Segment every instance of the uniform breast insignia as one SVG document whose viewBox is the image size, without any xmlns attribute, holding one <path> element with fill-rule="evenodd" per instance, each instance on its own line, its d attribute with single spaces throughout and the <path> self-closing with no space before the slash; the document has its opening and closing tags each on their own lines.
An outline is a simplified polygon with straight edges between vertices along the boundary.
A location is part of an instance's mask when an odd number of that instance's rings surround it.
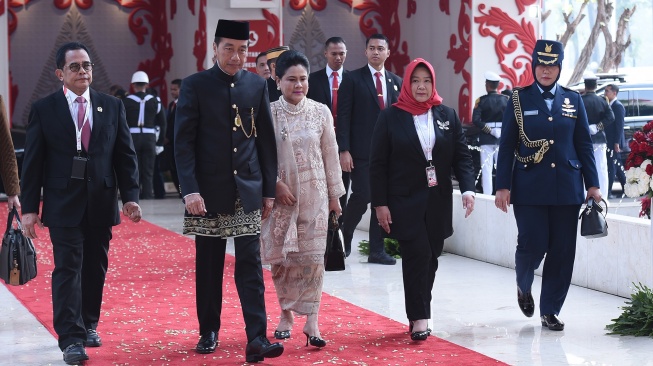
<svg viewBox="0 0 653 366">
<path fill-rule="evenodd" d="M 570 104 L 570 102 L 569 98 L 565 98 L 563 103 L 562 106 L 562 112 L 563 110 L 562 116 L 567 117 L 573 118 L 577 118 L 576 113 L 575 115 L 576 109 L 574 109 L 574 105 Z"/>
<path fill-rule="evenodd" d="M 437 124 L 440 129 L 443 130 L 448 130 L 449 128 L 449 121 L 442 122 L 439 120 L 437 120 Z"/>
</svg>

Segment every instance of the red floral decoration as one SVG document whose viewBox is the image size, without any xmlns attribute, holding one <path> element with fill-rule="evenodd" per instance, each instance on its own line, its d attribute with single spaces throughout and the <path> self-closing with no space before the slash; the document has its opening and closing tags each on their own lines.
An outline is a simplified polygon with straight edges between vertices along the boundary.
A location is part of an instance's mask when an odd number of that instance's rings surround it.
<svg viewBox="0 0 653 366">
<path fill-rule="evenodd" d="M 454 72 L 462 75 L 464 81 L 459 90 L 458 95 L 458 110 L 460 117 L 462 123 L 471 123 L 471 110 L 470 105 L 471 99 L 470 95 L 471 75 L 469 71 L 464 68 L 471 56 L 471 16 L 467 13 L 467 9 L 471 9 L 471 0 L 462 0 L 458 17 L 458 34 L 452 34 L 450 37 L 450 47 L 446 57 L 454 62 Z M 449 3 L 440 1 L 440 10 L 448 14 L 450 13 Z"/>
<path fill-rule="evenodd" d="M 353 0 L 338 0 L 348 5 L 354 9 L 364 12 L 360 18 L 359 23 L 360 29 L 366 38 L 376 33 L 383 33 L 389 40 L 390 56 L 386 62 L 387 67 L 393 72 L 399 75 L 403 75 L 405 66 L 411 61 L 408 55 L 408 44 L 404 41 L 400 42 L 400 21 L 398 13 L 399 0 L 384 0 L 382 5 L 377 3 L 372 0 L 364 0 L 354 7 Z"/>
<path fill-rule="evenodd" d="M 531 61 L 531 55 L 536 42 L 535 29 L 532 23 L 522 18 L 519 23 L 508 14 L 496 7 L 492 7 L 486 13 L 484 4 L 479 4 L 478 9 L 482 15 L 474 18 L 475 23 L 479 24 L 479 35 L 486 37 L 491 37 L 495 39 L 495 51 L 499 59 L 500 66 L 503 72 L 502 77 L 510 81 L 512 87 L 530 85 L 533 81 L 533 75 L 530 67 Z M 506 55 L 517 53 L 511 64 L 506 64 Z M 506 42 L 507 37 L 514 37 L 518 40 L 511 39 Z M 498 27 L 499 32 L 492 31 Z M 521 69 L 521 74 L 517 74 Z"/>
<path fill-rule="evenodd" d="M 515 0 L 519 13 L 519 15 L 523 14 L 527 7 L 534 4 L 538 2 L 538 0 Z"/>
<path fill-rule="evenodd" d="M 267 45 L 266 49 L 274 48 L 281 45 L 281 42 L 279 34 L 280 26 L 280 22 L 279 17 L 269 11 L 265 9 L 262 9 L 263 16 L 267 21 L 268 25 L 268 29 L 272 29 L 272 32 L 268 31 L 267 36 Z"/>
<path fill-rule="evenodd" d="M 73 1 L 73 0 L 54 0 L 54 4 L 56 8 L 63 10 L 67 9 L 72 5 Z M 85 10 L 90 8 L 93 4 L 93 0 L 74 0 L 74 1 L 77 7 Z"/>
<path fill-rule="evenodd" d="M 653 160 L 653 121 L 649 121 L 642 130 L 634 133 L 632 139 L 629 143 L 630 151 L 625 163 L 626 173 L 626 183 L 624 187 L 624 192 L 627 196 L 632 198 L 641 197 L 641 210 L 639 214 L 640 217 L 644 216 L 651 217 L 651 200 L 653 196 L 653 164 L 651 163 Z"/>
<path fill-rule="evenodd" d="M 204 60 L 206 59 L 207 49 L 207 38 L 206 31 L 207 27 L 206 14 L 206 0 L 200 0 L 198 20 L 198 27 L 194 34 L 194 41 L 193 54 L 196 59 L 196 66 L 198 72 L 204 70 Z M 195 11 L 194 0 L 189 0 L 188 4 L 193 16 Z"/>
<path fill-rule="evenodd" d="M 306 6 L 310 4 L 311 8 L 316 11 L 321 11 L 325 9 L 327 5 L 327 0 L 289 0 L 289 6 L 294 10 L 303 10 Z"/>
</svg>

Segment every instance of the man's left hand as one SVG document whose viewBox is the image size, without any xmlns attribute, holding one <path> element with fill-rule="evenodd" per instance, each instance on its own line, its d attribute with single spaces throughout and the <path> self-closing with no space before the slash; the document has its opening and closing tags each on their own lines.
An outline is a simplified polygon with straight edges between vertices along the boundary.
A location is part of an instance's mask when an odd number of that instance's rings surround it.
<svg viewBox="0 0 653 366">
<path fill-rule="evenodd" d="M 471 195 L 463 195 L 462 198 L 463 203 L 463 207 L 466 211 L 465 216 L 466 219 L 473 212 L 474 208 L 475 198 L 474 196 L 470 194 Z"/>
<path fill-rule="evenodd" d="M 261 219 L 263 220 L 267 219 L 267 218 L 270 214 L 274 204 L 274 198 L 263 198 L 263 203 L 262 214 Z"/>
<path fill-rule="evenodd" d="M 137 203 L 133 202 L 128 202 L 123 205 L 122 214 L 128 217 L 129 217 L 130 220 L 135 223 L 140 221 L 142 217 L 142 214 L 140 206 Z"/>
</svg>

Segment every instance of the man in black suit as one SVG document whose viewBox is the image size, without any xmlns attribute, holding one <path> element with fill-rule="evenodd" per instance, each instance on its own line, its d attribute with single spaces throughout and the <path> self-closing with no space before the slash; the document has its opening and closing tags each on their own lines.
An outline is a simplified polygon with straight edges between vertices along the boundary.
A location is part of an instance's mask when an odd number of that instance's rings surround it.
<svg viewBox="0 0 653 366">
<path fill-rule="evenodd" d="M 137 161 L 122 102 L 115 98 L 90 89 L 93 68 L 87 48 L 81 43 L 74 42 L 62 45 L 57 52 L 55 74 L 63 83 L 63 89 L 35 102 L 32 106 L 27 127 L 25 151 L 22 180 L 23 219 L 25 235 L 33 239 L 38 238 L 34 226 L 48 226 L 52 243 L 55 267 L 52 276 L 53 322 L 65 363 L 76 364 L 88 359 L 84 346 L 97 347 L 101 345 L 101 340 L 96 331 L 100 315 L 103 288 L 108 264 L 108 253 L 112 227 L 120 223 L 117 196 L 118 188 L 123 203 L 122 212 L 136 223 L 141 219 L 141 211 L 138 203 L 139 189 Z M 43 211 L 39 219 L 40 190 L 43 189 Z"/>
<path fill-rule="evenodd" d="M 324 53 L 328 65 L 324 68 L 314 72 L 309 75 L 309 89 L 307 97 L 324 104 L 328 106 L 332 113 L 334 120 L 334 127 L 337 127 L 337 106 L 339 85 L 349 72 L 343 68 L 347 53 L 345 41 L 340 37 L 332 37 L 326 40 Z M 343 210 L 338 222 L 343 225 L 348 193 L 345 193 L 340 199 L 340 203 Z M 347 192 L 350 184 L 349 172 L 342 171 L 342 179 Z M 346 252 L 347 257 L 350 253 L 351 247 Z"/>
<path fill-rule="evenodd" d="M 281 97 L 281 92 L 277 85 L 276 78 L 276 61 L 279 56 L 285 51 L 289 50 L 289 46 L 280 46 L 266 51 L 267 64 L 269 68 L 270 77 L 266 79 L 269 97 L 269 101 L 272 102 L 276 101 Z"/>
<path fill-rule="evenodd" d="M 163 163 L 164 163 L 162 170 L 167 170 L 169 171 L 177 192 L 180 194 L 179 183 L 174 153 L 174 136 L 175 114 L 182 81 L 181 79 L 175 79 L 171 81 L 170 90 L 170 94 L 173 100 L 168 104 L 166 119 L 167 123 L 166 134 L 164 141 Z"/>
<path fill-rule="evenodd" d="M 338 91 L 337 127 L 336 132 L 340 155 L 342 170 L 350 173 L 351 185 L 351 194 L 347 204 L 343 232 L 346 252 L 350 252 L 354 232 L 370 201 L 369 156 L 372 133 L 380 111 L 397 101 L 402 81 L 400 77 L 386 70 L 383 64 L 390 54 L 387 36 L 380 34 L 374 34 L 367 39 L 365 53 L 369 63 L 359 69 L 350 72 L 343 80 Z M 385 252 L 384 244 L 375 211 L 370 211 L 369 237 L 370 253 L 367 262 L 392 265 L 397 261 Z"/>
<path fill-rule="evenodd" d="M 608 178 L 609 181 L 607 190 L 609 198 L 616 198 L 612 192 L 612 188 L 615 177 L 615 174 L 621 184 L 622 188 L 625 186 L 626 180 L 620 153 L 622 148 L 625 144 L 624 130 L 625 108 L 617 98 L 619 91 L 618 85 L 614 84 L 610 84 L 605 87 L 604 95 L 608 100 L 615 117 L 615 123 L 610 125 L 605 129 L 605 133 L 607 141 L 607 148 Z"/>
<path fill-rule="evenodd" d="M 271 344 L 266 337 L 267 320 L 265 307 L 259 236 L 261 219 L 267 218 L 273 206 L 277 179 L 277 158 L 275 138 L 265 80 L 254 74 L 242 69 L 246 60 L 249 34 L 249 23 L 221 19 L 218 23 L 213 46 L 218 61 L 211 69 L 194 74 L 183 80 L 176 113 L 174 141 L 178 175 L 185 205 L 184 234 L 196 234 L 196 298 L 200 337 L 195 351 L 202 354 L 215 352 L 220 325 L 224 262 L 227 238 L 234 238 L 235 258 L 235 284 L 241 303 L 247 337 L 246 362 L 256 362 L 283 354 L 283 345 L 278 343 Z"/>
</svg>

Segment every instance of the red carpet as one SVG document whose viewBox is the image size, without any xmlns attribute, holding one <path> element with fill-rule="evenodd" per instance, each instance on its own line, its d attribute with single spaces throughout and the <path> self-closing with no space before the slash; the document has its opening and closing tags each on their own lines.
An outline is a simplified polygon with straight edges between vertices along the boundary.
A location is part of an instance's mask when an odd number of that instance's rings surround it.
<svg viewBox="0 0 653 366">
<path fill-rule="evenodd" d="M 115 227 L 110 252 L 110 264 L 105 287 L 101 321 L 98 331 L 103 339 L 103 347 L 86 349 L 91 359 L 86 365 L 217 365 L 245 363 L 245 347 L 246 339 L 240 306 L 233 279 L 234 258 L 228 254 L 226 259 L 224 300 L 218 348 L 213 355 L 198 355 L 193 350 L 198 338 L 194 291 L 194 243 L 192 239 L 158 227 L 147 222 L 137 224 L 125 223 Z M 405 325 L 331 296 L 323 294 L 320 316 L 320 327 L 323 338 L 330 342 L 324 349 L 305 347 L 305 338 L 302 333 L 303 319 L 298 317 L 291 338 L 284 343 L 285 351 L 281 358 L 267 359 L 261 364 L 278 365 L 320 364 L 395 365 L 437 364 L 452 365 L 474 365 L 501 364 L 501 362 L 432 336 L 426 342 L 411 342 Z M 56 337 L 52 328 L 51 275 L 53 267 L 51 247 L 47 230 L 38 230 L 39 239 L 35 243 L 38 254 L 39 275 L 23 287 L 6 286 Z M 268 317 L 268 335 L 271 340 L 279 310 L 269 270 L 264 270 L 267 310 L 274 318 Z M 6 212 L 4 206 L 0 206 L 0 212 Z"/>
</svg>

